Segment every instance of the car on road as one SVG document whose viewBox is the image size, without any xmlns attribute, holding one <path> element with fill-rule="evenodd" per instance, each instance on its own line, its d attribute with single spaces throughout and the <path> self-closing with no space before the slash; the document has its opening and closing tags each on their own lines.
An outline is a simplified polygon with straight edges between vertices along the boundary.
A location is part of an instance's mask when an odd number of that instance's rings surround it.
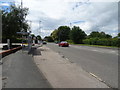
<svg viewBox="0 0 120 90">
<path fill-rule="evenodd" d="M 61 41 L 59 44 L 59 46 L 64 47 L 69 47 L 69 43 L 66 41 Z"/>
<path fill-rule="evenodd" d="M 60 41 L 55 41 L 55 44 L 58 44 L 59 42 Z"/>
<path fill-rule="evenodd" d="M 47 44 L 47 42 L 45 41 L 41 42 L 44 44 Z"/>
</svg>

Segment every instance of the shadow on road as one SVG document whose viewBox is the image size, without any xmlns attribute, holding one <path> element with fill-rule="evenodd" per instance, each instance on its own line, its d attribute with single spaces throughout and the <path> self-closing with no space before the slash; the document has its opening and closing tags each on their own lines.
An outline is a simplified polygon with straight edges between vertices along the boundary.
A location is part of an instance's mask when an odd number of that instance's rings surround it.
<svg viewBox="0 0 120 90">
<path fill-rule="evenodd" d="M 41 55 L 41 50 L 39 49 L 36 48 L 38 47 L 32 47 L 30 51 L 29 50 L 28 54 L 32 54 L 32 56 Z"/>
</svg>

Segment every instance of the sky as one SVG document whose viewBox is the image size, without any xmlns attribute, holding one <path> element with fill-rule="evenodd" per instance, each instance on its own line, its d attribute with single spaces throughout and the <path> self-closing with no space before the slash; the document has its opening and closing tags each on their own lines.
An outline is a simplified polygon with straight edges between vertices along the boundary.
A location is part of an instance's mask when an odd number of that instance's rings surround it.
<svg viewBox="0 0 120 90">
<path fill-rule="evenodd" d="M 26 19 L 32 21 L 31 26 L 32 33 L 36 34 L 34 35 L 39 35 L 39 33 L 42 37 L 49 36 L 53 30 L 57 29 L 60 26 L 64 26 L 66 25 L 72 28 L 74 26 L 78 26 L 89 35 L 91 31 L 102 31 L 113 36 L 113 37 L 117 35 L 118 31 L 118 1 L 120 0 L 22 0 L 23 2 L 23 7 L 25 7 L 29 8 L 29 13 Z M 2 3 L 1 5 L 4 7 L 8 7 L 10 3 L 11 2 L 15 2 L 16 5 L 20 5 L 21 0 L 0 0 Z"/>
</svg>

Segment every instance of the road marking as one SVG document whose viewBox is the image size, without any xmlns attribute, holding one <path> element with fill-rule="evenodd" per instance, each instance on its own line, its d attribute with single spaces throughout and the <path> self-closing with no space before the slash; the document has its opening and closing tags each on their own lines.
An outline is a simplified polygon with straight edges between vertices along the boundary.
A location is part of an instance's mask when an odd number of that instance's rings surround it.
<svg viewBox="0 0 120 90">
<path fill-rule="evenodd" d="M 90 72 L 89 73 L 89 74 L 96 78 L 100 81 L 103 82 L 103 80 L 96 75 Z"/>
<path fill-rule="evenodd" d="M 89 74 L 97 79 L 101 82 L 102 82 L 108 86 L 109 88 L 113 88 L 103 80 L 96 75 L 90 72 L 88 72 Z"/>
<path fill-rule="evenodd" d="M 66 60 L 69 60 L 67 57 Z"/>
<path fill-rule="evenodd" d="M 105 52 L 97 50 L 91 50 L 93 51 L 102 53 L 106 53 Z"/>
</svg>

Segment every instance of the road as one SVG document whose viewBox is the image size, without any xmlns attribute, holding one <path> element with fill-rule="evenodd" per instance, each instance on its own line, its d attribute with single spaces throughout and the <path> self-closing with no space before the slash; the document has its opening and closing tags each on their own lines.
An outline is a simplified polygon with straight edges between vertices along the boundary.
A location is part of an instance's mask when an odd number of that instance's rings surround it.
<svg viewBox="0 0 120 90">
<path fill-rule="evenodd" d="M 93 73 L 91 74 L 94 75 L 100 78 L 104 81 L 105 81 L 106 84 L 111 87 L 116 88 L 118 87 L 118 50 L 108 49 L 98 48 L 94 47 L 82 46 L 70 45 L 70 47 L 60 47 L 56 44 L 52 43 L 48 43 L 46 46 L 50 48 L 61 55 L 70 60 L 70 62 L 75 63 L 89 73 Z"/>
<path fill-rule="evenodd" d="M 34 64 L 33 58 L 30 54 L 29 56 L 26 50 L 21 50 L 13 54 L 7 56 L 2 59 L 3 60 L 2 71 L 2 78 L 3 82 L 1 83 L 3 83 L 2 87 L 5 88 L 51 88 L 51 86 L 40 70 L 38 68 L 35 63 Z"/>
</svg>

